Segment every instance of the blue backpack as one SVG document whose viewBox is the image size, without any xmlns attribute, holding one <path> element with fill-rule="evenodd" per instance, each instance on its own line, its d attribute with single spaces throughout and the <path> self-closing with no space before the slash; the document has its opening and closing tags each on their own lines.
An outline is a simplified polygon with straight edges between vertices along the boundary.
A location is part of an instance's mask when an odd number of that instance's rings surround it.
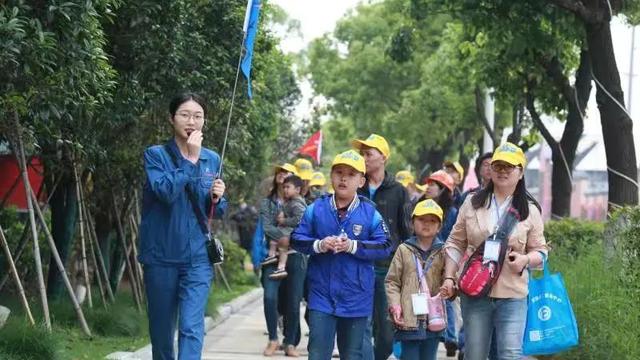
<svg viewBox="0 0 640 360">
<path fill-rule="evenodd" d="M 261 218 L 259 218 L 256 227 L 256 229 L 253 236 L 251 257 L 254 269 L 258 269 L 262 261 L 267 257 L 268 251 L 266 245 L 266 241 L 265 237 L 264 230 Z"/>
</svg>

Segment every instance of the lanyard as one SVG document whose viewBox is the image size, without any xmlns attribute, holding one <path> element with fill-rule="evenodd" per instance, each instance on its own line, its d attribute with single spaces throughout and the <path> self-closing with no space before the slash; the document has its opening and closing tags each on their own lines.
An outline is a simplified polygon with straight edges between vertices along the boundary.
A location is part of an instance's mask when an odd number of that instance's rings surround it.
<svg viewBox="0 0 640 360">
<path fill-rule="evenodd" d="M 511 196 L 507 197 L 501 206 L 498 205 L 497 200 L 495 194 L 493 194 L 492 197 L 492 204 L 495 208 L 496 220 L 494 227 L 494 239 L 500 224 L 500 223 L 506 212 L 507 206 L 511 199 Z M 503 211 L 501 212 L 501 207 Z"/>
<path fill-rule="evenodd" d="M 430 296 L 429 288 L 428 288 L 425 275 L 429 270 L 433 263 L 434 257 L 432 256 L 429 257 L 429 262 L 425 264 L 425 268 L 423 269 L 419 261 L 418 257 L 414 253 L 414 257 L 421 292 L 425 293 Z"/>
</svg>

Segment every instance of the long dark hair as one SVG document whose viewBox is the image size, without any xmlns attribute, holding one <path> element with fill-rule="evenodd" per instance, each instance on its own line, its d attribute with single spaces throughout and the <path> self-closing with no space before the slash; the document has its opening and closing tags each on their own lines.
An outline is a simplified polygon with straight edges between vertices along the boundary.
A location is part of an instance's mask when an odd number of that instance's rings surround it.
<svg viewBox="0 0 640 360">
<path fill-rule="evenodd" d="M 277 176 L 278 174 L 281 170 L 277 170 L 273 175 L 272 186 L 271 190 L 268 196 L 271 200 L 276 200 L 278 192 Z"/>
<path fill-rule="evenodd" d="M 527 219 L 529 215 L 529 203 L 533 203 L 541 212 L 541 208 L 539 204 L 527 190 L 526 188 L 524 176 L 518 181 L 513 196 L 511 205 L 518 213 L 522 222 Z M 490 208 L 491 206 L 491 197 L 494 192 L 494 185 L 492 180 L 490 180 L 486 187 L 481 189 L 472 196 L 471 203 L 474 209 L 478 209 L 483 206 Z"/>
</svg>

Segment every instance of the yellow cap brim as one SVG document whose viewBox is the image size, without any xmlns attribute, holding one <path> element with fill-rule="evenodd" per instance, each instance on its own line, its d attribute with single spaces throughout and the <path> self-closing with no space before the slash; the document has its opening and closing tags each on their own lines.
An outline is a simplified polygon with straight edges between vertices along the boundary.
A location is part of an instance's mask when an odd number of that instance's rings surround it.
<svg viewBox="0 0 640 360">
<path fill-rule="evenodd" d="M 406 188 L 407 186 L 408 188 L 408 185 L 412 183 L 411 179 L 403 179 L 401 180 L 395 180 L 397 181 Z"/>
<path fill-rule="evenodd" d="M 427 184 L 423 185 L 415 184 L 416 189 L 417 189 L 421 192 L 425 192 L 428 186 Z"/>
<path fill-rule="evenodd" d="M 339 161 L 338 162 L 334 162 L 332 165 L 332 168 L 338 165 L 345 165 L 351 167 L 357 171 L 363 174 L 367 173 L 366 172 L 366 168 L 363 164 L 362 166 L 353 162 Z"/>
<path fill-rule="evenodd" d="M 278 165 L 274 167 L 276 173 L 279 171 L 284 171 L 289 172 L 295 175 L 298 175 L 297 168 L 290 164 L 286 163 L 282 165 Z"/>
<path fill-rule="evenodd" d="M 412 217 L 429 215 L 433 215 L 436 216 L 442 223 L 442 214 L 441 214 L 434 210 L 421 208 L 420 209 L 416 208 L 416 209 L 412 215 Z"/>
<path fill-rule="evenodd" d="M 360 140 L 356 139 L 351 141 L 351 144 L 353 148 L 360 150 L 362 149 L 362 146 L 367 146 L 365 147 L 373 148 L 377 150 L 387 158 L 388 158 L 389 154 L 379 147 L 379 145 L 374 143 L 375 142 L 369 142 L 365 140 Z"/>
<path fill-rule="evenodd" d="M 312 179 L 309 184 L 309 186 L 325 186 L 326 184 L 326 180 L 314 180 Z"/>
<path fill-rule="evenodd" d="M 492 163 L 498 161 L 503 161 L 510 164 L 514 166 L 520 166 L 525 167 L 526 163 L 526 159 L 519 156 L 517 154 L 504 152 L 497 152 L 492 158 Z"/>
</svg>

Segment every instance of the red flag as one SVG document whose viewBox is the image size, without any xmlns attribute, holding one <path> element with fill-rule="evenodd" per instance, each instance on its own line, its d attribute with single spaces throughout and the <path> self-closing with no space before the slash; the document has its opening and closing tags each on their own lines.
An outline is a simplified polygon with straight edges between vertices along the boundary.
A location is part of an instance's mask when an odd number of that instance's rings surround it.
<svg viewBox="0 0 640 360">
<path fill-rule="evenodd" d="M 319 130 L 310 137 L 307 141 L 298 151 L 299 154 L 307 155 L 313 159 L 317 163 L 315 164 L 320 164 L 321 155 L 322 149 L 322 132 L 323 131 Z"/>
</svg>

